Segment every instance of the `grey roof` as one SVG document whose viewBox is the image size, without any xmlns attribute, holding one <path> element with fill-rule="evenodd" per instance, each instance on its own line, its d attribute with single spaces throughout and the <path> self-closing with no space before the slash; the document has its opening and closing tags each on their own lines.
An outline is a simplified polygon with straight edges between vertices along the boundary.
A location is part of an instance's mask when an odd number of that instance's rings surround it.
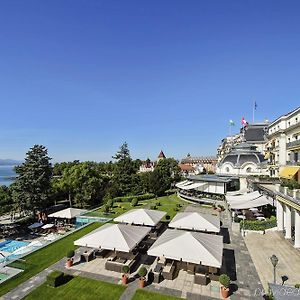
<svg viewBox="0 0 300 300">
<path fill-rule="evenodd" d="M 234 165 L 238 165 L 240 166 L 244 164 L 244 163 L 251 162 L 256 164 L 260 164 L 265 162 L 266 161 L 263 154 L 256 150 L 256 146 L 248 144 L 248 143 L 244 141 L 239 144 L 233 147 L 230 152 L 226 155 L 224 157 L 220 164 L 221 165 L 227 162 L 229 162 L 233 164 Z"/>
<path fill-rule="evenodd" d="M 232 177 L 219 176 L 215 175 L 192 175 L 188 177 L 189 180 L 196 181 L 214 182 L 226 183 L 231 181 L 232 179 Z"/>
<path fill-rule="evenodd" d="M 268 125 L 267 127 L 268 124 L 262 124 L 260 125 L 249 125 L 248 128 L 246 128 L 244 136 L 246 141 L 248 142 L 252 142 L 256 141 L 258 142 L 262 142 L 266 141 L 265 133 L 267 129 Z"/>
</svg>

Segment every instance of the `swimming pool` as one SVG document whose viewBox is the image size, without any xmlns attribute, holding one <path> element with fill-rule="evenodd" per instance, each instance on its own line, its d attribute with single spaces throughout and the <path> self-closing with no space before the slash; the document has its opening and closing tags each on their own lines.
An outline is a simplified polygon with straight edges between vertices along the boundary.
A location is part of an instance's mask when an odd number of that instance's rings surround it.
<svg viewBox="0 0 300 300">
<path fill-rule="evenodd" d="M 22 247 L 26 246 L 30 243 L 28 242 L 12 240 L 7 240 L 5 241 L 0 243 L 0 251 L 11 253 L 12 253 L 18 249 Z"/>
</svg>

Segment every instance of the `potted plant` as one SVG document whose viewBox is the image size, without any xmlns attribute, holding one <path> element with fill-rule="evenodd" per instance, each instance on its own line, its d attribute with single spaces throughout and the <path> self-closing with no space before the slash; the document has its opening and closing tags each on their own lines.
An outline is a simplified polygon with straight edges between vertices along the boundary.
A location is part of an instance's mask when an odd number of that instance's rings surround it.
<svg viewBox="0 0 300 300">
<path fill-rule="evenodd" d="M 122 267 L 123 274 L 122 275 L 122 284 L 125 285 L 128 283 L 128 276 L 129 270 L 130 272 L 129 266 L 126 265 Z"/>
<path fill-rule="evenodd" d="M 228 297 L 229 295 L 230 278 L 227 274 L 221 274 L 219 278 L 219 281 L 221 285 L 221 295 L 223 299 Z"/>
<path fill-rule="evenodd" d="M 140 288 L 144 288 L 145 286 L 145 277 L 147 273 L 147 269 L 143 266 L 141 267 L 140 268 L 138 272 L 139 277 L 140 275 L 139 282 L 139 286 Z"/>
<path fill-rule="evenodd" d="M 73 264 L 73 258 L 75 254 L 74 250 L 71 250 L 67 252 L 67 267 L 70 268 Z"/>
</svg>

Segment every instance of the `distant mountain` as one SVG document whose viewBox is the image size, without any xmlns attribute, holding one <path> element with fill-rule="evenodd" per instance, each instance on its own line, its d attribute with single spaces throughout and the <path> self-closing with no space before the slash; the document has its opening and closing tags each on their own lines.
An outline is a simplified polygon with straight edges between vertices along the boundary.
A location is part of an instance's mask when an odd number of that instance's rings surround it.
<svg viewBox="0 0 300 300">
<path fill-rule="evenodd" d="M 14 165 L 18 165 L 22 163 L 22 161 L 15 160 L 11 159 L 0 159 L 0 166 L 2 165 L 7 166 Z"/>
</svg>

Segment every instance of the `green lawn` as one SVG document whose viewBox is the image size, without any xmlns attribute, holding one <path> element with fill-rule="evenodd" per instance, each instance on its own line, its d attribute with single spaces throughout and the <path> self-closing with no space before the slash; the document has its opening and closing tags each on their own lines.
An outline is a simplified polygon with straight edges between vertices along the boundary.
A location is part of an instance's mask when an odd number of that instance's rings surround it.
<svg viewBox="0 0 300 300">
<path fill-rule="evenodd" d="M 99 217 L 114 218 L 133 208 L 130 202 L 115 202 L 113 208 L 112 208 L 110 213 L 104 213 L 104 209 L 103 206 L 102 206 L 96 210 L 86 213 L 85 216 Z M 140 203 L 134 208 L 141 208 L 145 207 L 146 204 Z"/>
<path fill-rule="evenodd" d="M 26 262 L 25 266 L 26 266 L 25 270 L 17 276 L 5 282 L 0 285 L 0 297 L 17 286 L 56 262 L 66 256 L 67 251 L 76 248 L 73 243 L 74 241 L 83 236 L 102 225 L 102 223 L 93 223 L 74 233 L 69 235 L 62 239 L 49 245 L 42 249 L 30 254 L 23 258 Z M 16 266 L 17 268 L 17 263 L 12 263 L 11 266 Z"/>
<path fill-rule="evenodd" d="M 180 199 L 176 194 L 172 194 L 174 195 L 160 197 L 156 199 L 147 200 L 140 202 L 142 203 L 146 203 L 151 205 L 156 204 L 160 201 L 160 206 L 157 206 L 157 210 L 165 211 L 170 217 L 170 221 L 179 211 L 183 211 L 184 207 L 188 205 L 188 202 L 185 201 Z M 177 207 L 178 204 L 180 204 L 180 207 Z M 165 221 L 165 218 L 162 220 Z M 178 209 L 178 211 L 176 210 L 174 209 Z"/>
<path fill-rule="evenodd" d="M 90 279 L 79 277 L 75 277 L 63 285 L 55 288 L 49 286 L 45 283 L 40 286 L 32 292 L 26 297 L 23 299 L 29 300 L 44 299 L 51 300 L 62 299 L 73 300 L 97 300 L 101 299 L 106 300 L 118 300 L 126 288 L 125 286 L 108 283 Z"/>
<path fill-rule="evenodd" d="M 178 198 L 174 193 L 173 195 L 160 197 L 156 199 L 155 198 L 147 200 L 139 201 L 139 203 L 136 207 L 132 207 L 130 202 L 116 202 L 111 210 L 111 212 L 107 214 L 104 213 L 103 206 L 94 211 L 86 213 L 85 215 L 88 216 L 101 217 L 114 218 L 118 216 L 123 213 L 124 213 L 133 208 L 143 208 L 160 202 L 161 205 L 156 207 L 159 210 L 166 211 L 169 216 L 172 219 L 178 211 L 174 210 L 178 207 L 175 205 L 179 204 L 182 206 L 177 209 L 182 210 L 188 203 Z M 165 219 L 162 220 L 165 221 Z"/>
<path fill-rule="evenodd" d="M 133 300 L 177 300 L 182 299 L 173 296 L 165 295 L 154 292 L 150 292 L 145 290 L 140 289 L 136 291 L 132 299 Z"/>
</svg>

